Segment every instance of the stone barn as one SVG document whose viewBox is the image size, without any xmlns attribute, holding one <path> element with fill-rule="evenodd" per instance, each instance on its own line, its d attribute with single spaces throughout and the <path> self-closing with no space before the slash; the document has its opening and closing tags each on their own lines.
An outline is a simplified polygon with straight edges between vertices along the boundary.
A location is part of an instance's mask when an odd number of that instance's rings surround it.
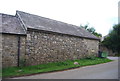
<svg viewBox="0 0 120 81">
<path fill-rule="evenodd" d="M 16 15 L 15 16 L 4 14 L 0 14 L 0 18 L 2 21 L 2 23 L 0 31 L 2 35 L 1 39 L 2 47 L 2 63 L 3 67 L 19 66 L 22 60 L 23 61 L 24 61 L 26 65 L 35 65 L 45 63 L 53 62 L 62 61 L 70 59 L 71 60 L 83 58 L 90 56 L 97 56 L 98 52 L 99 44 L 99 38 L 98 38 L 90 33 L 84 29 L 73 25 L 58 21 L 31 14 L 19 11 L 16 11 Z"/>
</svg>

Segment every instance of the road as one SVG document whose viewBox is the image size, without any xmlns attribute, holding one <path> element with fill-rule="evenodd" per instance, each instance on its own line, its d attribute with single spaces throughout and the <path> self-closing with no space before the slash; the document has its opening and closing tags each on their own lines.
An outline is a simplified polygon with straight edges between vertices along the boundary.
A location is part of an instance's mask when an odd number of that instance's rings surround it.
<svg viewBox="0 0 120 81">
<path fill-rule="evenodd" d="M 117 57 L 110 57 L 108 58 L 115 60 L 112 62 L 102 64 L 94 65 L 90 66 L 82 67 L 75 69 L 65 71 L 55 72 L 49 73 L 39 74 L 30 76 L 18 77 L 12 79 L 118 79 L 118 61 Z"/>
</svg>

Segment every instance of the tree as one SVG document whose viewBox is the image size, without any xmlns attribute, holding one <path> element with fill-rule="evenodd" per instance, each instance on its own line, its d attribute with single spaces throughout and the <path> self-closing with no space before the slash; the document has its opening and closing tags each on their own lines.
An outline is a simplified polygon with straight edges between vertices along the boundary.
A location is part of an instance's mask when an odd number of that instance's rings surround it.
<svg viewBox="0 0 120 81">
<path fill-rule="evenodd" d="M 94 35 L 98 37 L 102 37 L 102 34 L 96 32 L 96 31 L 93 27 L 89 27 L 87 23 L 85 26 L 81 25 L 79 26 L 85 29 Z"/>
<path fill-rule="evenodd" d="M 87 29 L 87 30 L 93 34 L 95 33 L 95 29 L 92 27 Z"/>
<path fill-rule="evenodd" d="M 102 45 L 106 46 L 108 49 L 112 49 L 113 51 L 117 51 L 119 55 L 120 51 L 120 24 L 117 24 L 113 26 L 113 29 L 104 40 L 102 43 Z"/>
</svg>

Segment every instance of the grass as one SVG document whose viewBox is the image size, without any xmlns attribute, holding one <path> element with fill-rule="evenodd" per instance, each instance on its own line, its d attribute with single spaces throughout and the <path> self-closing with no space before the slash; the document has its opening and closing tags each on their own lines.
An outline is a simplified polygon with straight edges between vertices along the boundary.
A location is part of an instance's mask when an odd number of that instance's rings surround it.
<svg viewBox="0 0 120 81">
<path fill-rule="evenodd" d="M 105 58 L 98 58 L 98 57 L 94 59 L 85 59 L 71 60 L 73 61 L 69 60 L 62 62 L 58 62 L 43 64 L 31 66 L 19 67 L 15 67 L 3 68 L 2 70 L 2 74 L 3 78 L 7 77 L 11 77 L 20 76 L 34 74 L 47 72 L 58 71 L 67 69 L 80 67 L 83 66 L 94 65 L 108 62 L 112 61 L 112 60 Z M 74 62 L 78 62 L 80 64 L 78 65 L 74 65 Z"/>
</svg>

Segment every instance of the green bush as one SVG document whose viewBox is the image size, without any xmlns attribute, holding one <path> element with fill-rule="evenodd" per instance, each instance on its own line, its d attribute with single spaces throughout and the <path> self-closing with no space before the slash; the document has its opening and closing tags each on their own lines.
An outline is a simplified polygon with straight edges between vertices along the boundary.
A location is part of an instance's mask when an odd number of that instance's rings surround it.
<svg viewBox="0 0 120 81">
<path fill-rule="evenodd" d="M 115 56 L 120 57 L 120 54 L 116 54 Z"/>
</svg>

